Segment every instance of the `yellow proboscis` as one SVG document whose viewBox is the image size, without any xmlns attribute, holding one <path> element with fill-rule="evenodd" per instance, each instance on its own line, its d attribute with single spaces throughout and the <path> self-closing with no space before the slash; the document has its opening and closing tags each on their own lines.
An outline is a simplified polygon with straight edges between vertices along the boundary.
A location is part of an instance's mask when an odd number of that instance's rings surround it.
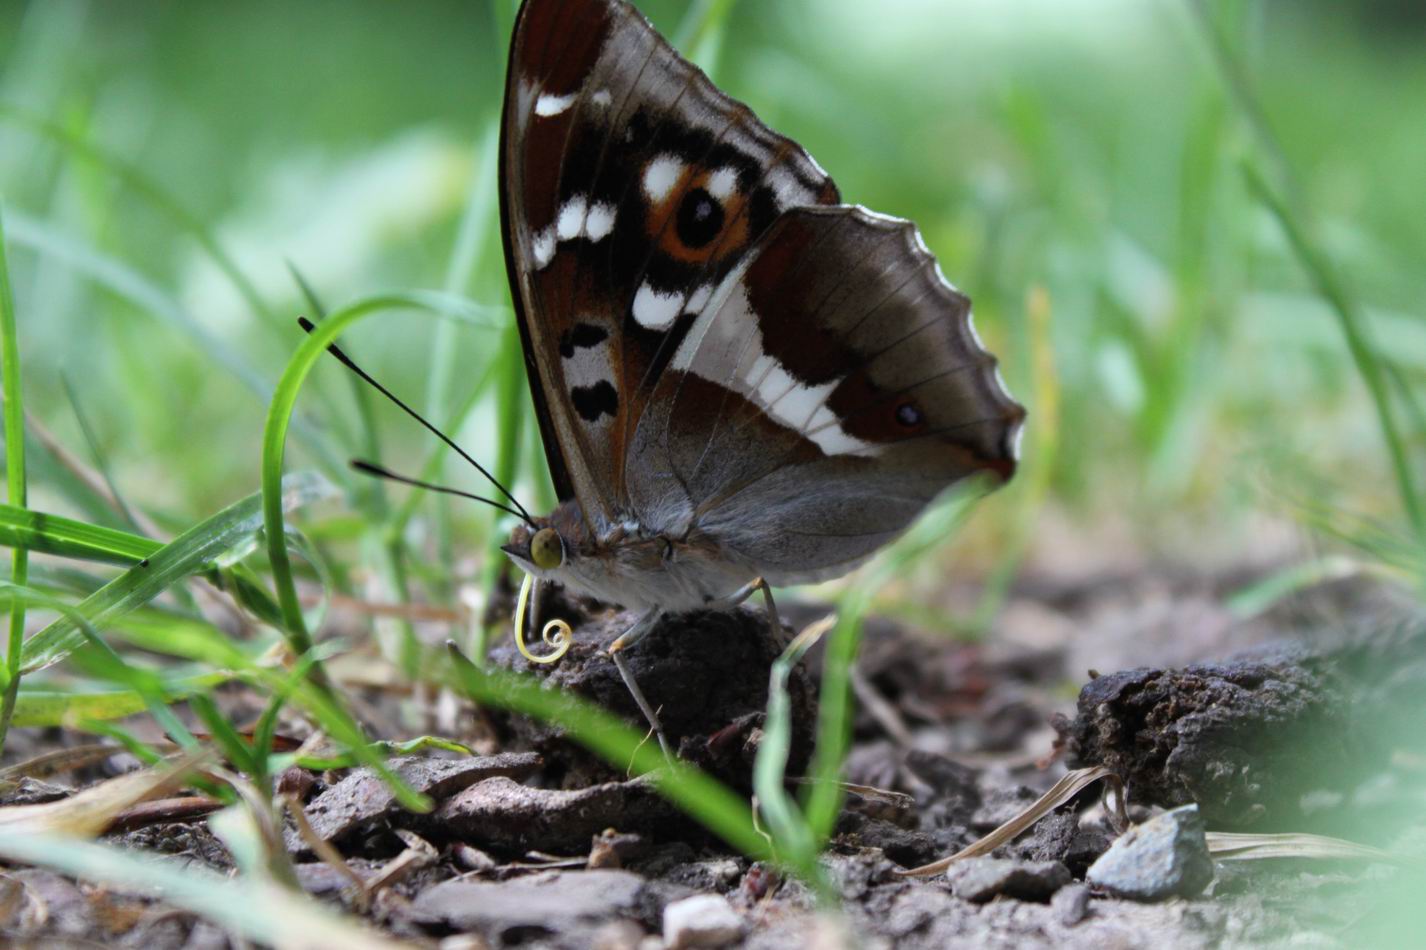
<svg viewBox="0 0 1426 950">
<path fill-rule="evenodd" d="M 536 655 L 529 650 L 525 641 L 525 619 L 527 607 L 533 583 L 533 577 L 526 573 L 519 593 L 514 620 L 515 624 L 514 636 L 518 650 L 530 662 L 541 664 L 550 664 L 559 660 L 572 646 L 572 628 L 566 621 L 556 618 L 545 623 L 541 631 L 541 638 L 545 644 L 552 648 L 552 652 L 541 656 Z"/>
</svg>

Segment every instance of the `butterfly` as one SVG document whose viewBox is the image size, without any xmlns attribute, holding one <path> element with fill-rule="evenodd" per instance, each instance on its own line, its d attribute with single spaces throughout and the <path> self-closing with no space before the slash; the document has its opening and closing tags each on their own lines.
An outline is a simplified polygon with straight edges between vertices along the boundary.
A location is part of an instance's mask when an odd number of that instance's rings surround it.
<svg viewBox="0 0 1426 950">
<path fill-rule="evenodd" d="M 638 612 L 638 620 L 609 648 L 636 700 L 658 728 L 621 655 L 668 613 L 733 606 L 758 589 L 824 580 L 846 574 L 902 533 L 939 493 L 972 474 L 1003 483 L 1014 472 L 1025 411 L 1010 396 L 972 324 L 970 301 L 947 281 L 913 224 L 842 202 L 836 184 L 800 145 L 766 127 L 749 107 L 725 95 L 624 0 L 526 0 L 518 14 L 510 52 L 501 130 L 499 191 L 505 257 L 535 411 L 559 504 L 546 518 L 524 518 L 502 550 L 528 575 Z"/>
</svg>

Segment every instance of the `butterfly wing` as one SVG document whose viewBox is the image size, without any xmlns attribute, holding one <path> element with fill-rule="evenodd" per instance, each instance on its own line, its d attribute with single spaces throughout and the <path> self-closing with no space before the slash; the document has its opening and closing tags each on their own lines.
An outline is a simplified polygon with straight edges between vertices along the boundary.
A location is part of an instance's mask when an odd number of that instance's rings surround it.
<svg viewBox="0 0 1426 950">
<path fill-rule="evenodd" d="M 527 0 L 519 15 L 513 39 L 502 126 L 501 210 L 507 262 L 534 402 L 558 496 L 577 499 L 596 535 L 605 535 L 638 511 L 626 481 L 629 444 L 668 364 L 721 285 L 780 216 L 790 208 L 839 201 L 835 185 L 799 146 L 762 125 L 747 107 L 725 96 L 695 67 L 682 58 L 623 0 Z"/>
<path fill-rule="evenodd" d="M 854 206 L 789 210 L 729 275 L 686 335 L 656 389 L 635 437 L 628 475 L 632 495 L 643 510 L 664 512 L 671 525 L 704 537 L 772 583 L 796 583 L 843 574 L 905 529 L 934 497 L 954 482 L 977 472 L 1001 481 L 1012 475 L 1023 410 L 1003 389 L 993 356 L 984 349 L 972 326 L 970 302 L 947 282 L 913 225 Z"/>
</svg>

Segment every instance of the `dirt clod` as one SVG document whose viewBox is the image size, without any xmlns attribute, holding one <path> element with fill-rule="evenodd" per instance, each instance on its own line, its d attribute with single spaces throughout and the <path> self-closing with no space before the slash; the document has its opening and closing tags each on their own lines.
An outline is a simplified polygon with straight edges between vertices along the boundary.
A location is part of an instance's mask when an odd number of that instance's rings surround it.
<svg viewBox="0 0 1426 950">
<path fill-rule="evenodd" d="M 741 790 L 748 791 L 767 695 L 770 667 L 781 651 L 783 639 L 774 638 L 762 611 L 744 608 L 735 611 L 701 612 L 667 618 L 624 654 L 637 682 L 660 717 L 666 734 L 681 756 Z M 536 675 L 556 690 L 578 694 L 623 717 L 634 728 L 644 733 L 649 728 L 605 649 L 635 621 L 633 613 L 605 613 L 576 625 L 571 650 L 554 666 L 531 664 L 506 640 L 491 650 L 490 664 Z M 516 715 L 492 713 L 508 740 L 519 747 L 531 748 L 544 755 L 547 773 L 565 787 L 576 787 L 622 779 L 620 771 L 565 738 L 560 729 Z M 799 774 L 810 756 L 815 697 L 805 670 L 799 665 L 790 680 L 793 730 L 790 774 Z"/>
<path fill-rule="evenodd" d="M 1140 668 L 1101 676 L 1083 686 L 1074 720 L 1061 717 L 1055 723 L 1072 764 L 1104 765 L 1123 777 L 1131 800 L 1170 808 L 1196 801 L 1209 825 L 1220 830 L 1303 830 L 1312 803 L 1324 795 L 1340 795 L 1360 783 L 1362 776 L 1379 773 L 1402 742 L 1414 743 L 1420 755 L 1422 730 L 1419 696 L 1426 680 L 1426 629 L 1408 625 L 1330 646 L 1270 648 L 1239 659 L 1175 669 Z"/>
</svg>

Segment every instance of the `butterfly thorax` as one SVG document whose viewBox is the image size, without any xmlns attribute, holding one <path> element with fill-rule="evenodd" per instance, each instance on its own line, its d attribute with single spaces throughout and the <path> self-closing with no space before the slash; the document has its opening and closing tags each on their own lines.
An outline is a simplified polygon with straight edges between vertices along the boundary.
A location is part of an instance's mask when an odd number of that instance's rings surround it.
<svg viewBox="0 0 1426 950">
<path fill-rule="evenodd" d="M 549 517 L 535 520 L 533 526 L 518 525 L 505 549 L 519 566 L 543 580 L 554 581 L 587 596 L 632 609 L 659 608 L 673 612 L 719 605 L 754 578 L 752 569 L 731 559 L 706 535 L 696 530 L 674 537 L 629 519 L 598 535 L 590 529 L 577 502 L 570 500 L 560 505 Z M 543 527 L 557 530 L 564 547 L 564 560 L 558 567 L 542 570 L 534 564 L 529 553 L 531 540 Z"/>
</svg>

